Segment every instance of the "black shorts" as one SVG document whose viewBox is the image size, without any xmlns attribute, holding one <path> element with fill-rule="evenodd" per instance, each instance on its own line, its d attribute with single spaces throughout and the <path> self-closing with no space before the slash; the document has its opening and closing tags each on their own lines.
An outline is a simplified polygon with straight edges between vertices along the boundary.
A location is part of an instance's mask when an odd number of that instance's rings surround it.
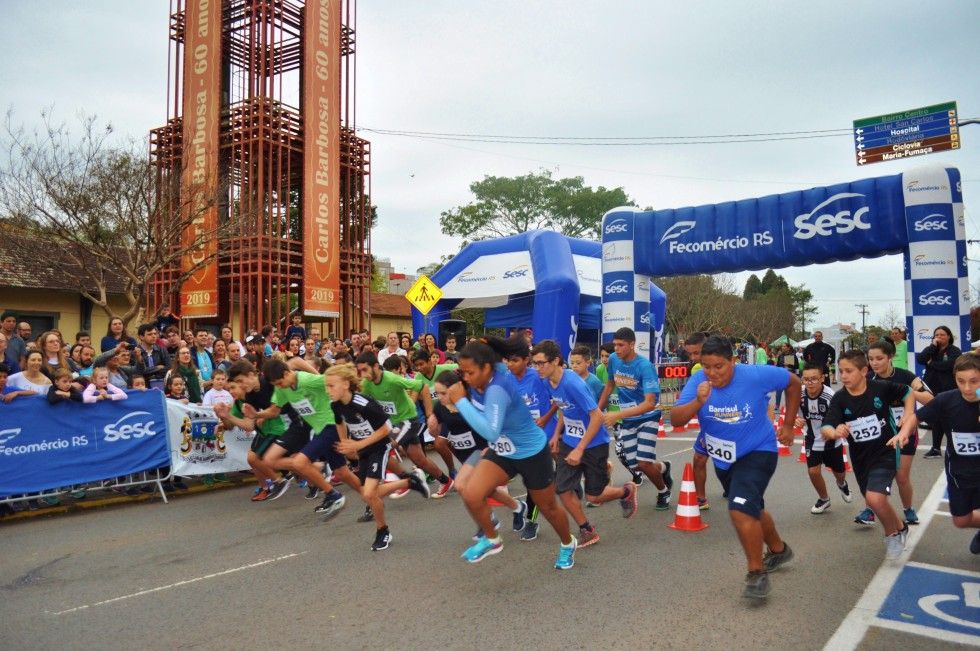
<svg viewBox="0 0 980 651">
<path fill-rule="evenodd" d="M 311 436 L 311 428 L 306 422 L 300 419 L 295 419 L 286 431 L 275 438 L 274 442 L 285 449 L 288 455 L 293 455 L 300 451 L 310 442 Z"/>
<path fill-rule="evenodd" d="M 845 472 L 845 466 L 843 452 L 844 446 L 827 447 L 835 444 L 828 441 L 823 450 L 815 451 L 808 448 L 806 453 L 807 467 L 811 468 L 825 465 L 835 472 L 840 473 Z"/>
<path fill-rule="evenodd" d="M 961 517 L 970 515 L 975 510 L 980 509 L 980 476 L 970 475 L 953 476 L 950 472 L 947 458 L 946 473 L 949 511 L 952 516 Z"/>
<path fill-rule="evenodd" d="M 539 490 L 547 488 L 553 483 L 555 476 L 554 463 L 549 449 L 546 444 L 538 453 L 523 459 L 515 459 L 499 455 L 493 449 L 489 450 L 483 458 L 499 466 L 511 479 L 519 474 L 527 490 Z"/>
<path fill-rule="evenodd" d="M 485 441 L 476 434 L 469 432 L 469 436 L 455 435 L 451 435 L 445 438 L 455 458 L 461 463 L 465 464 L 474 452 L 478 452 L 486 447 Z M 478 445 L 481 441 L 483 445 Z"/>
<path fill-rule="evenodd" d="M 327 425 L 320 434 L 313 437 L 299 452 L 313 461 L 324 460 L 332 471 L 345 467 L 347 463 L 346 457 L 337 451 L 335 447 L 340 440 L 335 425 Z"/>
<path fill-rule="evenodd" d="M 917 431 L 913 431 L 906 445 L 901 448 L 901 455 L 906 456 L 914 456 L 916 452 L 919 441 L 919 435 Z"/>
<path fill-rule="evenodd" d="M 373 445 L 363 453 L 359 454 L 358 461 L 358 477 L 362 484 L 368 479 L 383 480 L 386 474 L 390 448 L 390 444 L 386 443 L 382 445 Z"/>
<path fill-rule="evenodd" d="M 894 453 L 888 447 L 888 452 L 873 460 L 865 467 L 859 467 L 855 463 L 854 470 L 861 494 L 864 495 L 868 491 L 889 495 L 891 494 L 891 486 L 897 473 Z"/>
<path fill-rule="evenodd" d="M 764 493 L 777 466 L 778 456 L 775 452 L 756 451 L 740 457 L 726 470 L 715 468 L 716 475 L 729 499 L 728 506 L 729 510 L 736 510 L 758 519 L 765 508 Z"/>
<path fill-rule="evenodd" d="M 416 444 L 421 444 L 421 440 L 420 436 L 425 428 L 425 423 L 419 418 L 403 421 L 393 425 L 390 437 L 395 444 L 406 446 Z"/>
<path fill-rule="evenodd" d="M 580 486 L 583 475 L 585 479 L 585 494 L 598 497 L 609 483 L 609 474 L 607 465 L 609 450 L 609 444 L 598 445 L 586 449 L 583 453 L 580 464 L 576 466 L 567 465 L 564 458 L 574 449 L 563 441 L 559 441 L 559 451 L 556 472 L 556 490 L 559 494 L 574 491 Z"/>
<path fill-rule="evenodd" d="M 250 450 L 260 458 L 261 458 L 272 444 L 276 442 L 276 436 L 266 436 L 256 433 L 253 437 L 250 446 Z"/>
</svg>

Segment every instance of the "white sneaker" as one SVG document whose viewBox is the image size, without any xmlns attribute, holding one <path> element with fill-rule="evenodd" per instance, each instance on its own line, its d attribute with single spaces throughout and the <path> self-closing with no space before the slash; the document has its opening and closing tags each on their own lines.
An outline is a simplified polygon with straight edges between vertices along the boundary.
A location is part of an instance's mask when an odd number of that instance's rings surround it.
<svg viewBox="0 0 980 651">
<path fill-rule="evenodd" d="M 904 541 L 904 537 L 899 533 L 885 537 L 886 555 L 886 559 L 891 560 L 895 560 L 899 558 L 904 550 L 905 546 Z"/>
<path fill-rule="evenodd" d="M 825 500 L 819 498 L 811 509 L 811 514 L 819 514 L 823 513 L 829 509 L 831 505 L 830 499 Z"/>
</svg>

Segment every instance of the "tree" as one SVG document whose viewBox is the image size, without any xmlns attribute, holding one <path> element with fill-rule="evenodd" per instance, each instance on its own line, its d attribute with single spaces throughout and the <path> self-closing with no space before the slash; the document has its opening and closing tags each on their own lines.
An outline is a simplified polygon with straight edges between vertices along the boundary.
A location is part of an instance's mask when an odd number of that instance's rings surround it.
<svg viewBox="0 0 980 651">
<path fill-rule="evenodd" d="M 896 309 L 894 305 L 889 305 L 887 309 L 879 322 L 879 326 L 889 331 L 895 327 L 905 328 L 905 317 Z"/>
<path fill-rule="evenodd" d="M 199 192 L 180 195 L 178 179 L 160 179 L 148 160 L 146 142 L 112 143 L 112 126 L 99 124 L 96 117 L 80 117 L 80 132 L 74 135 L 65 125 L 55 125 L 49 113 L 43 111 L 41 129 L 30 131 L 13 124 L 12 113 L 8 111 L 0 141 L 0 207 L 15 219 L 36 249 L 37 260 L 57 264 L 50 252 L 53 246 L 59 250 L 65 274 L 71 276 L 78 292 L 109 315 L 127 323 L 140 313 L 149 281 L 162 269 L 178 268 L 174 283 L 178 285 L 216 258 L 216 240 L 221 229 L 201 229 L 199 216 L 216 205 L 216 197 Z M 112 278 L 121 279 L 127 307 L 122 314 L 115 314 L 109 304 L 109 288 Z M 192 226 L 196 228 L 196 239 L 183 239 Z M 196 256 L 192 264 L 182 265 L 192 252 Z"/>
<path fill-rule="evenodd" d="M 444 211 L 439 219 L 443 234 L 478 240 L 507 236 L 538 229 L 552 229 L 568 236 L 598 239 L 602 216 L 610 209 L 620 206 L 634 204 L 622 188 L 609 189 L 602 187 L 594 189 L 585 185 L 582 176 L 554 180 L 548 170 L 516 177 L 487 176 L 469 185 L 476 201 Z"/>
<path fill-rule="evenodd" d="M 762 279 L 761 284 L 762 293 L 765 294 L 778 289 L 788 290 L 789 288 L 787 281 L 781 275 L 777 274 L 772 269 L 768 269 Z"/>
<path fill-rule="evenodd" d="M 765 293 L 762 286 L 761 280 L 753 272 L 747 280 L 743 293 L 743 298 L 749 300 L 757 297 Z"/>
<path fill-rule="evenodd" d="M 793 311 L 795 322 L 799 324 L 799 328 L 797 331 L 798 336 L 804 339 L 808 337 L 806 326 L 807 322 L 812 320 L 819 310 L 816 306 L 812 304 L 813 294 L 802 285 L 796 286 L 789 287 L 788 293 L 793 305 Z"/>
</svg>

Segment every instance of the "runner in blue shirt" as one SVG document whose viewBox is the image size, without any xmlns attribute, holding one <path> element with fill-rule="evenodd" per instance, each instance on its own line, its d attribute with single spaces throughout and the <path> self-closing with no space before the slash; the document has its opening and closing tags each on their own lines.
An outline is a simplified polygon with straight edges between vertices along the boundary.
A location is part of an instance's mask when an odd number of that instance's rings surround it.
<svg viewBox="0 0 980 651">
<path fill-rule="evenodd" d="M 746 556 L 748 567 L 743 597 L 766 598 L 771 589 L 767 573 L 790 561 L 793 556 L 791 549 L 779 536 L 772 517 L 765 508 L 763 496 L 777 465 L 776 435 L 768 414 L 769 392 L 786 389 L 788 414 L 798 413 L 801 396 L 801 383 L 798 377 L 779 367 L 736 364 L 731 343 L 726 337 L 712 335 L 703 343 L 701 359 L 702 368 L 690 378 L 672 410 L 671 419 L 674 424 L 685 425 L 696 413 L 701 424 L 706 451 L 714 463 L 717 476 L 729 497 L 729 512 Z M 787 419 L 777 436 L 787 446 L 793 442 L 793 419 Z M 769 550 L 763 557 L 763 542 Z"/>
<path fill-rule="evenodd" d="M 517 382 L 518 390 L 537 425 L 543 429 L 547 439 L 551 438 L 557 425 L 557 408 L 552 405 L 547 383 L 535 372 L 529 371 L 530 359 L 530 346 L 524 338 L 525 346 L 504 358 L 503 361 Z M 521 541 L 532 541 L 537 538 L 539 526 L 538 519 L 539 511 L 532 497 L 529 493 L 526 499 L 528 512 L 525 526 L 521 532 Z"/>
<path fill-rule="evenodd" d="M 619 397 L 619 411 L 605 413 L 604 419 L 606 427 L 612 427 L 621 420 L 619 438 L 628 469 L 644 473 L 658 489 L 656 510 L 668 510 L 670 501 L 672 482 L 670 472 L 671 462 L 656 461 L 656 446 L 661 412 L 658 407 L 660 388 L 656 370 L 650 360 L 637 354 L 635 332 L 626 326 L 616 331 L 613 337 L 615 352 L 609 357 L 608 368 L 609 378 L 598 402 L 599 410 L 605 410 L 611 393 L 615 388 Z"/>
<path fill-rule="evenodd" d="M 487 440 L 490 449 L 478 463 L 462 495 L 467 508 L 484 533 L 475 544 L 464 552 L 463 558 L 474 563 L 501 551 L 503 544 L 491 520 L 490 508 L 486 501 L 498 487 L 519 474 L 541 512 L 558 534 L 561 544 L 555 565 L 556 569 L 570 569 L 574 564 L 574 554 L 577 542 L 570 532 L 567 517 L 556 501 L 554 487 L 554 467 L 544 432 L 535 423 L 519 391 L 513 376 L 500 361 L 527 348 L 527 343 L 522 336 L 505 340 L 489 337 L 467 344 L 460 353 L 460 370 L 469 390 L 457 383 L 447 388 L 447 396 L 475 432 Z"/>
<path fill-rule="evenodd" d="M 578 345 L 570 352 L 568 366 L 576 375 L 584 381 L 597 403 L 600 398 L 605 385 L 595 374 L 589 371 L 592 361 L 592 353 L 588 346 L 582 345 Z"/>
<path fill-rule="evenodd" d="M 586 500 L 591 503 L 598 504 L 620 499 L 623 515 L 628 518 L 635 514 L 637 490 L 634 482 L 628 482 L 622 487 L 611 487 L 608 460 L 610 436 L 603 422 L 603 415 L 584 381 L 572 370 L 561 368 L 561 350 L 553 340 L 543 340 L 532 349 L 532 361 L 541 377 L 547 381 L 552 400 L 560 409 L 559 425 L 550 441 L 551 453 L 557 457 L 556 488 L 563 505 L 579 526 L 580 534 L 580 546 L 584 547 L 599 542 L 599 535 L 584 513 L 577 491 L 584 475 Z"/>
</svg>

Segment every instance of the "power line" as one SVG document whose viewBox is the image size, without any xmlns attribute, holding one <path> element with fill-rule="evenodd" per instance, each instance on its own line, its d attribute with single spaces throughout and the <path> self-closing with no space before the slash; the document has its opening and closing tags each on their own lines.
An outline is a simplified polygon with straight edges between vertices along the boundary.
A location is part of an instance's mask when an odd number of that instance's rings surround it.
<svg viewBox="0 0 980 651">
<path fill-rule="evenodd" d="M 861 308 L 860 312 L 862 319 L 862 326 L 861 330 L 864 332 L 866 325 L 866 316 L 870 313 L 867 309 L 868 305 L 866 304 L 856 304 L 856 308 L 857 307 Z"/>
</svg>

